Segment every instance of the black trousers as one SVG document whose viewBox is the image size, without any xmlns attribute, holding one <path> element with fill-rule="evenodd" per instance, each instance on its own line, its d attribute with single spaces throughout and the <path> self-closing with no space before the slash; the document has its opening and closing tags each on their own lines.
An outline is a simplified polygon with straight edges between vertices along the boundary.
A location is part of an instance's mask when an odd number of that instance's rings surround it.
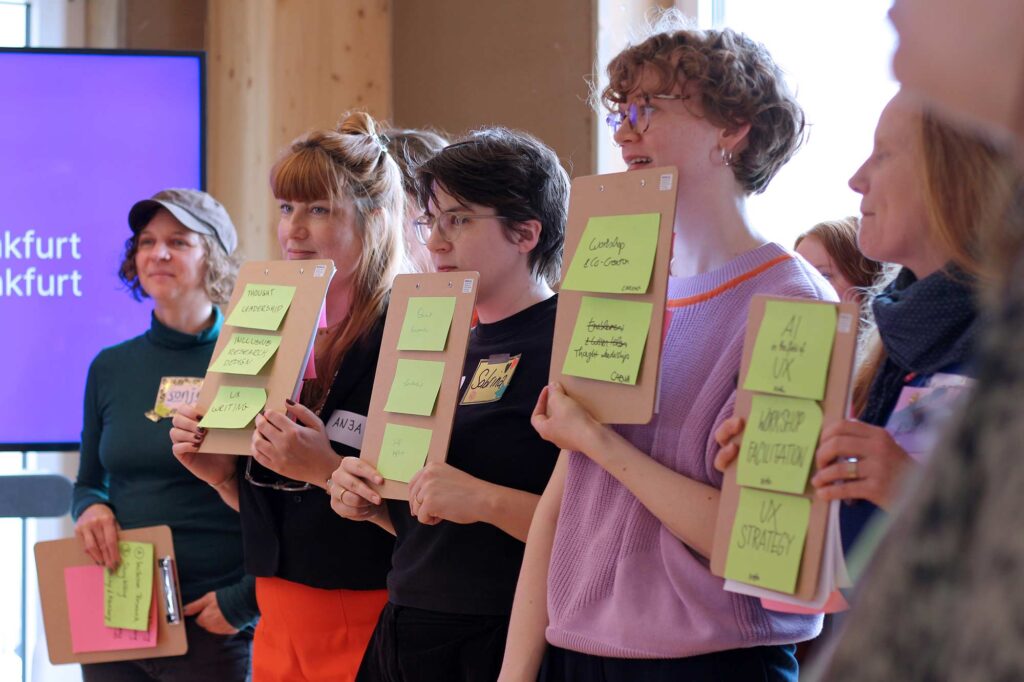
<svg viewBox="0 0 1024 682">
<path fill-rule="evenodd" d="M 798 672 L 794 645 L 758 647 L 725 651 L 679 659 L 625 659 L 595 656 L 567 650 L 548 645 L 537 682 L 797 682 Z"/>
<path fill-rule="evenodd" d="M 389 602 L 384 608 L 362 662 L 355 682 L 494 682 L 499 674 L 507 635 L 509 617 L 450 614 L 398 606 Z"/>
<path fill-rule="evenodd" d="M 185 622 L 188 650 L 186 654 L 179 656 L 82 665 L 83 682 L 246 682 L 250 679 L 251 633 L 243 631 L 235 635 L 227 636 L 210 633 L 195 623 L 195 619 L 190 617 Z"/>
</svg>

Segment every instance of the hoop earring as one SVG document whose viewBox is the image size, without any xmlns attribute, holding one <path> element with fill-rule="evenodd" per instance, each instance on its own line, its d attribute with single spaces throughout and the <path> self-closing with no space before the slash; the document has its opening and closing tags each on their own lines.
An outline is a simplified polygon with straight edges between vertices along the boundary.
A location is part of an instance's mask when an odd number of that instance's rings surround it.
<svg viewBox="0 0 1024 682">
<path fill-rule="evenodd" d="M 728 167 L 733 165 L 734 154 L 732 151 L 728 151 L 724 148 L 720 147 L 720 152 L 721 158 L 723 165 Z"/>
</svg>

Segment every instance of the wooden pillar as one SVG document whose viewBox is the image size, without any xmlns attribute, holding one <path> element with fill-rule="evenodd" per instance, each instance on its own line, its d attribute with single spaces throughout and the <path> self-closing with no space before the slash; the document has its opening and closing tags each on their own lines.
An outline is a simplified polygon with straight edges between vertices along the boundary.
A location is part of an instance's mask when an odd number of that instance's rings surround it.
<svg viewBox="0 0 1024 682">
<path fill-rule="evenodd" d="M 216 0 L 208 4 L 207 39 L 208 59 L 207 146 L 208 190 L 226 205 L 239 230 L 242 255 L 249 259 L 279 258 L 275 231 L 277 210 L 268 186 L 269 169 L 285 145 L 296 136 L 312 128 L 333 127 L 342 112 L 361 108 L 377 118 L 389 119 L 392 112 L 391 59 L 391 0 Z"/>
</svg>

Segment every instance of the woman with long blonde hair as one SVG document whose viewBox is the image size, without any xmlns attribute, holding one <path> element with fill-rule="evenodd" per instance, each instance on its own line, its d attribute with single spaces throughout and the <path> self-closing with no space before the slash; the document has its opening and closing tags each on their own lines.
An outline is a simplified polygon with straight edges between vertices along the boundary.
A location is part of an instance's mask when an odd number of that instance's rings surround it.
<svg viewBox="0 0 1024 682">
<path fill-rule="evenodd" d="M 193 473 L 216 488 L 226 504 L 240 510 L 245 541 L 246 569 L 256 577 L 257 599 L 263 614 L 254 639 L 253 672 L 258 681 L 352 680 L 386 598 L 385 585 L 392 546 L 390 535 L 373 525 L 353 523 L 334 515 L 324 489 L 343 455 L 358 455 L 370 398 L 392 279 L 403 263 L 402 223 L 403 195 L 400 173 L 369 115 L 357 112 L 344 117 L 335 130 L 318 130 L 297 138 L 273 167 L 269 183 L 281 207 L 277 233 L 283 256 L 290 260 L 331 258 L 338 269 L 326 296 L 327 325 L 315 341 L 315 377 L 304 384 L 300 401 L 270 406 L 257 418 L 250 458 L 196 453 L 204 435 L 195 410 L 179 412 L 172 435 L 176 455 Z"/>
</svg>

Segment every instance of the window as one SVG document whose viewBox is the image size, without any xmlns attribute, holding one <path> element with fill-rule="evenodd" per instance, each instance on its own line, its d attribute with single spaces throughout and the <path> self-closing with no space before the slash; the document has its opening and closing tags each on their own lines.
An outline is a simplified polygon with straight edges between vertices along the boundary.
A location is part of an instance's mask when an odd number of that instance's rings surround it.
<svg viewBox="0 0 1024 682">
<path fill-rule="evenodd" d="M 0 0 L 0 47 L 27 47 L 29 43 L 29 26 L 30 6 L 27 0 L 20 1 L 16 0 Z"/>
</svg>

